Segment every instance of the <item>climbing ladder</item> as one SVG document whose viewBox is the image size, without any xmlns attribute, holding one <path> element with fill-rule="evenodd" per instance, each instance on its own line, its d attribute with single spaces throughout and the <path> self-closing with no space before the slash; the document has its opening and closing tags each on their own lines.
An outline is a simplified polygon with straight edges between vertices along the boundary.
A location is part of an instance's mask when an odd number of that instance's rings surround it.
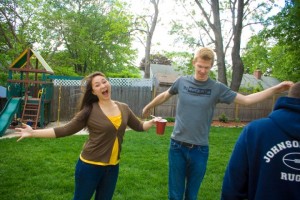
<svg viewBox="0 0 300 200">
<path fill-rule="evenodd" d="M 38 124 L 40 112 L 41 102 L 41 98 L 33 98 L 26 96 L 25 95 L 24 104 L 21 121 L 26 124 L 27 124 L 31 125 L 33 129 L 36 129 Z"/>
</svg>

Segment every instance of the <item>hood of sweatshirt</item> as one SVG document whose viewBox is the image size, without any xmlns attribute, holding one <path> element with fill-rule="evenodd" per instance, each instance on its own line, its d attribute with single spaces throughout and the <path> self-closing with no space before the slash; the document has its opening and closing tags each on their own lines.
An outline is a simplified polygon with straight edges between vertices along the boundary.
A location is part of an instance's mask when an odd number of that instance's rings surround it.
<svg viewBox="0 0 300 200">
<path fill-rule="evenodd" d="M 296 98 L 284 97 L 280 97 L 275 104 L 273 112 L 269 115 L 269 118 L 274 121 L 275 124 L 283 131 L 288 135 L 296 139 L 296 140 L 300 140 L 300 99 Z"/>
</svg>

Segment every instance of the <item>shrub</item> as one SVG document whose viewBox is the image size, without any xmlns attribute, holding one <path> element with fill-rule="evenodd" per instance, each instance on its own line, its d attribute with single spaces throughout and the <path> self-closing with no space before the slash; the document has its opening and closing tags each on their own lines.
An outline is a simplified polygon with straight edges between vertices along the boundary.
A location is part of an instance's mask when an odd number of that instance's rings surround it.
<svg viewBox="0 0 300 200">
<path fill-rule="evenodd" d="M 169 122 L 175 122 L 175 118 L 173 117 L 166 117 L 165 119 Z"/>
<path fill-rule="evenodd" d="M 228 120 L 227 116 L 223 113 L 219 116 L 219 121 L 225 123 L 229 122 L 228 121 Z"/>
</svg>

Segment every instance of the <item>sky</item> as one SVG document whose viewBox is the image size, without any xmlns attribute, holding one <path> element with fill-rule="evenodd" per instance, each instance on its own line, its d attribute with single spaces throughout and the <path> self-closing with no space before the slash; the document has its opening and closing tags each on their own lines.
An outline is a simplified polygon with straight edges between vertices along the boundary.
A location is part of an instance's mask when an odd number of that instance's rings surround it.
<svg viewBox="0 0 300 200">
<path fill-rule="evenodd" d="M 174 16 L 173 12 L 174 14 L 173 8 L 175 5 L 173 1 L 175 0 L 160 0 L 159 7 L 159 21 L 156 26 L 154 34 L 152 40 L 151 53 L 162 52 L 160 51 L 166 50 L 170 50 L 176 48 L 176 45 L 174 48 L 173 41 L 175 37 L 168 34 L 168 31 L 170 27 L 170 21 Z M 137 14 L 143 14 L 147 11 L 142 10 L 145 9 L 150 8 L 152 12 L 153 13 L 154 13 L 153 6 L 149 1 L 150 0 L 127 0 L 127 2 L 131 2 L 132 4 L 131 11 Z M 144 51 L 145 51 L 144 47 L 141 43 L 140 41 L 136 40 L 134 43 L 134 48 L 138 49 L 138 58 L 136 62 L 139 63 L 144 56 Z M 177 47 L 178 51 L 181 48 Z"/>
<path fill-rule="evenodd" d="M 180 20 L 184 23 L 185 20 L 189 20 L 184 17 L 184 14 L 179 14 L 185 12 L 182 7 L 177 5 L 175 0 L 160 0 L 159 5 L 159 20 L 156 26 L 156 28 L 153 36 L 151 50 L 151 54 L 164 51 L 182 51 L 184 50 L 193 52 L 194 50 L 190 49 L 183 44 L 174 43 L 175 36 L 168 35 L 170 28 L 170 20 L 176 20 L 176 21 Z M 153 6 L 149 0 L 127 0 L 125 1 L 131 4 L 131 12 L 138 14 L 145 14 L 150 8 L 150 13 L 154 13 Z M 242 37 L 242 41 L 241 48 L 245 47 L 250 38 L 253 34 L 258 32 L 262 27 L 259 26 L 255 27 L 254 32 L 249 29 L 243 29 Z M 144 52 L 145 50 L 143 45 L 137 39 L 134 43 L 134 48 L 138 49 L 138 57 L 135 63 L 138 65 L 144 56 Z M 276 0 L 276 3 L 283 7 L 285 0 Z M 274 9 L 270 16 L 272 13 L 276 14 L 279 10 Z"/>
</svg>

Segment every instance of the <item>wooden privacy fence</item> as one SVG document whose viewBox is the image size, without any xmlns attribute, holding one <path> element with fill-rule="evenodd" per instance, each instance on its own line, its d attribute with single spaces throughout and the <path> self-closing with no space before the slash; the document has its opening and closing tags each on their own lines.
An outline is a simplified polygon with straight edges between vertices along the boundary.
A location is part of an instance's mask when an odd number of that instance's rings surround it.
<svg viewBox="0 0 300 200">
<path fill-rule="evenodd" d="M 51 109 L 51 121 L 68 121 L 75 115 L 78 110 L 78 104 L 80 100 L 81 94 L 82 94 L 79 86 L 65 86 L 61 85 L 63 86 L 54 86 L 54 90 Z"/>
<path fill-rule="evenodd" d="M 256 119 L 267 117 L 273 109 L 276 101 L 281 95 L 274 95 L 274 96 L 263 101 L 259 103 L 251 105 L 252 106 L 245 106 L 233 103 L 228 105 L 229 104 L 217 104 L 214 114 L 213 120 L 219 120 L 220 115 L 225 115 L 229 121 L 238 121 L 249 122 Z"/>
<path fill-rule="evenodd" d="M 138 117 L 141 117 L 142 110 L 153 98 L 155 96 L 169 88 L 169 86 L 158 86 L 157 88 L 153 88 L 151 79 L 112 79 L 111 77 L 110 82 L 112 86 L 112 99 L 126 103 Z M 81 95 L 80 84 L 80 80 L 56 80 L 54 83 L 54 90 L 51 109 L 51 121 L 69 121 L 75 114 L 78 110 L 78 105 Z M 244 106 L 236 104 L 217 104 L 214 114 L 213 119 L 218 120 L 221 115 L 225 115 L 228 120 L 232 121 L 237 120 L 247 122 L 264 117 L 267 117 L 272 110 L 277 99 L 285 94 L 277 95 L 262 102 L 249 106 Z M 175 117 L 176 109 L 177 96 L 173 96 L 168 101 L 161 105 L 156 107 L 152 112 L 154 115 L 164 117 Z"/>
<path fill-rule="evenodd" d="M 109 80 L 112 86 L 112 99 L 118 101 L 128 104 L 132 111 L 139 117 L 141 117 L 143 107 L 152 100 L 152 81 L 149 79 L 138 79 L 110 78 Z M 78 106 L 80 102 L 81 98 L 82 92 L 80 88 L 81 82 L 80 80 L 54 80 L 54 92 L 52 102 L 51 117 L 51 121 L 68 121 L 75 115 L 78 110 Z"/>
</svg>

